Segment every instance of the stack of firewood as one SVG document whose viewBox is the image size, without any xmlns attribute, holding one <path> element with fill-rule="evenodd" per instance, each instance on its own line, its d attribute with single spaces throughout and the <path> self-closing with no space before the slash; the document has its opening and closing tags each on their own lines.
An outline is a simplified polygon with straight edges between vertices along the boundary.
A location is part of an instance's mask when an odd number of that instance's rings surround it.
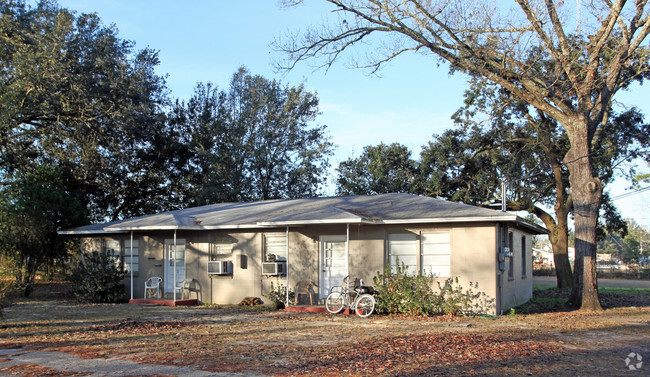
<svg viewBox="0 0 650 377">
<path fill-rule="evenodd" d="M 257 305 L 261 305 L 262 303 L 261 299 L 257 297 L 246 297 L 246 298 L 242 300 L 239 304 L 240 305 L 252 306 Z"/>
</svg>

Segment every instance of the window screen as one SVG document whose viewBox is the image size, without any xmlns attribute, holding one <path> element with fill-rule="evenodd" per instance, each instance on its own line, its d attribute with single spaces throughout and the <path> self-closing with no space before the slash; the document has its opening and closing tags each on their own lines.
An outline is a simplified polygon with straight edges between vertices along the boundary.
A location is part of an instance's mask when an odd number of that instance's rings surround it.
<svg viewBox="0 0 650 377">
<path fill-rule="evenodd" d="M 509 281 L 514 279 L 514 260 L 513 239 L 513 234 L 511 231 L 508 235 L 508 247 L 510 252 L 509 256 L 508 277 Z"/>
<path fill-rule="evenodd" d="M 270 261 L 271 255 L 275 256 L 275 261 L 286 261 L 287 253 L 286 234 L 276 235 L 265 235 L 265 243 L 264 247 L 265 253 L 265 261 Z"/>
<path fill-rule="evenodd" d="M 427 276 L 446 277 L 450 277 L 450 258 L 451 254 L 450 239 L 450 233 L 430 233 L 428 234 L 422 234 L 421 245 L 421 274 Z"/>
<path fill-rule="evenodd" d="M 392 273 L 396 273 L 398 266 L 405 267 L 407 274 L 413 275 L 417 275 L 417 251 L 416 234 L 410 233 L 405 233 L 401 234 L 389 234 L 388 246 L 389 262 Z"/>
<path fill-rule="evenodd" d="M 133 240 L 132 249 L 131 248 L 131 241 L 126 239 L 124 246 L 124 266 L 126 271 L 129 272 L 133 269 L 133 272 L 139 272 L 139 240 Z M 133 257 L 130 256 L 133 255 Z"/>
<path fill-rule="evenodd" d="M 522 278 L 524 278 L 527 276 L 526 265 L 526 259 L 527 261 L 526 254 L 526 237 L 522 235 L 521 242 L 521 264 Z"/>
</svg>

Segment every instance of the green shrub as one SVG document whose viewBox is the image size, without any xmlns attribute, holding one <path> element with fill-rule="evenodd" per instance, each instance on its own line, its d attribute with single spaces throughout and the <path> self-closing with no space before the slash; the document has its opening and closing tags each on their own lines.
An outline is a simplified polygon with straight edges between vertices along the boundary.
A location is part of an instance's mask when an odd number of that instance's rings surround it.
<svg viewBox="0 0 650 377">
<path fill-rule="evenodd" d="M 476 315 L 484 313 L 494 304 L 495 300 L 488 297 L 485 293 L 478 290 L 478 283 L 469 282 L 469 288 L 465 289 L 459 284 L 457 276 L 455 279 L 449 278 L 442 284 L 438 281 L 439 295 L 439 300 L 440 312 L 445 314 L 460 315 Z"/>
<path fill-rule="evenodd" d="M 282 309 L 285 307 L 285 303 L 287 295 L 286 286 L 278 284 L 279 285 L 275 286 L 271 282 L 271 291 L 266 295 L 274 304 L 277 309 Z M 289 305 L 294 304 L 295 300 L 295 293 L 289 288 Z"/>
<path fill-rule="evenodd" d="M 407 274 L 405 266 L 398 266 L 396 273 L 392 273 L 388 265 L 383 274 L 379 274 L 373 278 L 374 286 L 377 291 L 377 307 L 376 309 L 378 313 L 417 315 L 429 315 L 434 313 L 438 304 L 438 297 L 431 291 L 432 278 L 425 276 L 415 276 Z"/>
<path fill-rule="evenodd" d="M 122 280 L 125 275 L 124 269 L 116 264 L 114 258 L 104 253 L 95 252 L 82 255 L 77 265 L 71 272 L 70 279 L 73 284 L 73 291 L 76 299 L 83 302 L 106 303 L 124 302 L 126 299 L 126 293 Z"/>
<path fill-rule="evenodd" d="M 413 316 L 424 315 L 449 314 L 456 315 L 466 315 L 483 313 L 494 300 L 489 298 L 482 292 L 475 292 L 474 289 L 478 288 L 478 284 L 470 283 L 469 289 L 465 289 L 458 284 L 458 279 L 446 279 L 444 283 L 438 282 L 438 290 L 434 291 L 432 287 L 435 280 L 434 276 L 415 276 L 407 274 L 404 266 L 398 267 L 396 273 L 392 273 L 388 265 L 383 274 L 378 274 L 373 279 L 376 291 L 377 312 L 391 314 L 404 314 Z"/>
</svg>

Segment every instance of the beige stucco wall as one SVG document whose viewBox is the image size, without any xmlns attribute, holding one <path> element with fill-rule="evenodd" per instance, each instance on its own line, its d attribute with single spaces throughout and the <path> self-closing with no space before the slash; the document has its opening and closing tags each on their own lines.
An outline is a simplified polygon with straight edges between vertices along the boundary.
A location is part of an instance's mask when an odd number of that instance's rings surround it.
<svg viewBox="0 0 650 377">
<path fill-rule="evenodd" d="M 532 296 L 533 285 L 532 284 L 532 236 L 528 233 L 522 231 L 518 229 L 510 228 L 507 231 L 513 233 L 513 243 L 512 247 L 513 255 L 513 259 L 507 258 L 505 272 L 498 271 L 502 276 L 502 286 L 500 306 L 499 312 L 505 312 L 511 308 L 522 304 L 528 301 Z M 525 274 L 522 268 L 522 241 L 524 241 L 525 251 Z M 513 262 L 513 279 L 509 278 L 508 273 L 509 263 Z"/>
<path fill-rule="evenodd" d="M 532 294 L 532 261 L 530 257 L 532 236 L 512 228 L 515 254 L 515 277 L 511 282 L 507 278 L 507 269 L 503 274 L 500 301 L 498 282 L 499 271 L 497 262 L 498 234 L 496 224 L 474 223 L 438 225 L 427 224 L 402 226 L 368 225 L 350 225 L 349 230 L 350 240 L 348 266 L 351 278 L 363 278 L 367 285 L 372 285 L 373 277 L 383 271 L 387 257 L 387 239 L 389 234 L 409 232 L 419 236 L 423 233 L 449 231 L 451 236 L 451 276 L 459 278 L 460 287 L 469 287 L 470 283 L 478 284 L 478 290 L 483 291 L 487 300 L 492 300 L 492 307 L 485 310 L 493 314 L 529 299 Z M 177 231 L 177 238 L 186 240 L 186 277 L 197 279 L 198 296 L 193 293 L 191 297 L 198 297 L 200 302 L 223 304 L 236 304 L 246 297 L 260 297 L 267 302 L 265 295 L 271 290 L 271 285 L 286 285 L 286 276 L 270 277 L 261 275 L 264 234 L 285 234 L 286 228 L 243 231 Z M 310 226 L 290 228 L 289 267 L 289 285 L 293 290 L 299 281 L 312 282 L 318 286 L 321 267 L 320 240 L 323 235 L 346 236 L 346 224 L 338 225 Z M 134 233 L 134 239 L 139 240 L 140 247 L 139 272 L 134 275 L 134 299 L 143 297 L 144 280 L 152 276 L 164 277 L 164 240 L 173 238 L 173 231 L 142 234 Z M 231 274 L 223 276 L 208 276 L 207 271 L 211 241 L 226 238 L 233 241 L 232 255 L 219 258 L 231 262 Z M 526 236 L 527 257 L 530 261 L 526 278 L 522 280 L 520 253 L 522 235 Z M 102 241 L 89 239 L 83 242 L 85 250 L 99 250 Z M 120 240 L 122 248 L 130 236 L 126 234 L 102 238 Z M 125 284 L 129 293 L 130 276 L 126 276 Z M 129 250 L 122 250 L 127 256 Z"/>
<path fill-rule="evenodd" d="M 494 225 L 469 224 L 461 227 L 455 227 L 451 229 L 452 239 L 452 278 L 458 278 L 459 287 L 485 292 L 485 296 L 478 309 L 496 315 L 497 285 L 495 271 L 497 266 L 496 249 L 496 233 Z"/>
</svg>

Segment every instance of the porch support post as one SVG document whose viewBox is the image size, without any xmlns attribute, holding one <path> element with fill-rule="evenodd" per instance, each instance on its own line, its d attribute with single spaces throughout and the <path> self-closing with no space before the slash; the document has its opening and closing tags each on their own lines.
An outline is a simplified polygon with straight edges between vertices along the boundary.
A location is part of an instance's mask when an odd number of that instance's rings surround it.
<svg viewBox="0 0 650 377">
<path fill-rule="evenodd" d="M 129 266 L 130 272 L 130 295 L 132 301 L 134 298 L 133 277 L 133 231 L 131 231 L 130 234 L 130 268 Z"/>
<path fill-rule="evenodd" d="M 177 248 L 176 250 L 177 244 L 176 246 L 177 242 L 176 235 L 177 231 L 176 229 L 174 230 L 173 243 L 174 243 L 173 248 L 173 277 L 173 287 L 172 285 L 173 293 L 173 299 L 175 303 L 176 301 L 176 258 Z"/>
<path fill-rule="evenodd" d="M 346 224 L 346 270 L 349 277 L 349 253 L 350 249 L 349 245 L 350 237 L 350 231 L 349 224 L 350 223 Z M 347 282 L 348 286 L 346 287 L 349 291 L 349 283 L 350 279 L 348 276 Z"/>
<path fill-rule="evenodd" d="M 289 253 L 289 228 L 287 225 L 286 230 L 286 300 L 285 307 L 289 307 Z"/>
</svg>

